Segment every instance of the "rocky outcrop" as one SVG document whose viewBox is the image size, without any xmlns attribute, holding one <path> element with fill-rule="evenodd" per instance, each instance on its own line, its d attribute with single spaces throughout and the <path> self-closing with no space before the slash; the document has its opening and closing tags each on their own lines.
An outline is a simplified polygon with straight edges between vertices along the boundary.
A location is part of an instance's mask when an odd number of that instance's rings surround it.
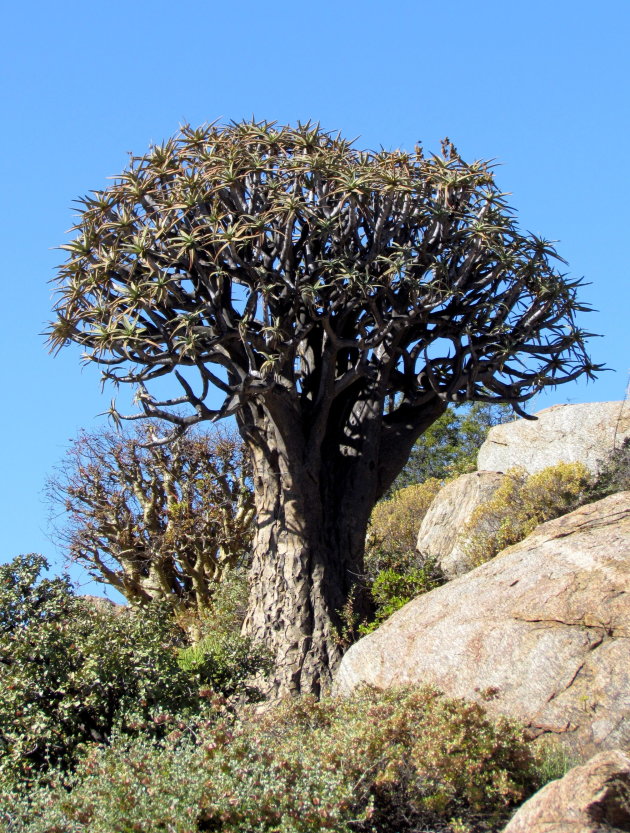
<svg viewBox="0 0 630 833">
<path fill-rule="evenodd" d="M 630 757 L 618 750 L 598 754 L 586 763 L 571 770 L 562 779 L 551 782 L 522 805 L 505 829 L 503 833 L 614 833 L 618 831 L 630 831 Z"/>
<path fill-rule="evenodd" d="M 439 566 L 446 577 L 450 579 L 469 571 L 473 566 L 464 549 L 465 539 L 461 533 L 477 506 L 490 498 L 505 479 L 505 475 L 495 472 L 480 471 L 469 474 L 462 475 L 442 488 L 433 501 L 420 527 L 417 542 L 417 549 L 423 558 L 430 557 L 436 558 Z"/>
<path fill-rule="evenodd" d="M 344 695 L 363 682 L 382 688 L 406 684 L 430 684 L 450 695 L 483 702 L 490 714 L 506 714 L 529 726 L 535 736 L 556 732 L 582 761 L 603 749 L 630 747 L 630 492 L 622 492 L 540 526 L 529 537 L 478 568 L 408 603 L 377 630 L 351 647 L 343 659 L 336 677 L 335 692 Z"/>
<path fill-rule="evenodd" d="M 127 605 L 117 603 L 105 597 L 86 594 L 79 597 L 100 613 L 105 613 L 115 615 L 119 615 L 130 611 L 130 607 Z"/>
<path fill-rule="evenodd" d="M 492 427 L 478 454 L 477 466 L 479 470 L 499 471 L 504 472 L 516 466 L 522 467 L 530 474 L 561 462 L 583 462 L 592 473 L 597 474 L 602 461 L 608 457 L 615 447 L 621 446 L 625 438 L 630 436 L 630 402 L 618 401 L 567 405 L 557 405 L 536 413 L 537 421 L 521 419 Z"/>
</svg>

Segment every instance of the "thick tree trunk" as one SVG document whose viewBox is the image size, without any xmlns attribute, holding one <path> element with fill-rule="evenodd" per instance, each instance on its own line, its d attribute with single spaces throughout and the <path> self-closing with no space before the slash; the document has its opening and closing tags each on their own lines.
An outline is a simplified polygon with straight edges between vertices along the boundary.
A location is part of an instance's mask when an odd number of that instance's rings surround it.
<svg viewBox="0 0 630 833">
<path fill-rule="evenodd" d="M 344 607 L 352 595 L 359 615 L 367 610 L 367 601 L 362 593 L 363 561 L 366 530 L 372 508 L 403 464 L 417 435 L 444 411 L 443 404 L 439 403 L 404 440 L 396 433 L 394 447 L 383 448 L 381 419 L 373 427 L 374 436 L 370 437 L 370 425 L 362 425 L 361 444 L 356 448 L 325 439 L 315 447 L 312 435 L 305 438 L 301 424 L 291 425 L 266 411 L 240 428 L 251 448 L 257 516 L 250 581 L 251 593 L 243 631 L 269 648 L 275 659 L 275 678 L 271 695 L 280 696 L 310 693 L 320 696 L 330 690 L 334 673 L 342 655 L 341 626 Z M 385 450 L 386 460 L 378 459 Z"/>
<path fill-rule="evenodd" d="M 276 668 L 275 694 L 324 693 L 330 688 L 333 673 L 341 657 L 340 614 L 361 571 L 365 522 L 356 535 L 357 523 L 344 530 L 340 506 L 325 505 L 319 485 L 306 470 L 295 464 L 285 471 L 277 458 L 269 460 L 264 452 L 256 449 L 254 462 L 257 508 L 257 524 L 254 542 L 251 581 L 252 591 L 245 629 L 254 639 L 264 642 L 274 655 Z"/>
</svg>

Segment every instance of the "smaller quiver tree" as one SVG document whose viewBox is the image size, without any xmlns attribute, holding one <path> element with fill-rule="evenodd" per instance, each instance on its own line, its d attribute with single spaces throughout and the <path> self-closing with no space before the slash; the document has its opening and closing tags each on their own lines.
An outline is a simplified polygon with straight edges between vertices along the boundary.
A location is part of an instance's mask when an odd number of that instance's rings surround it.
<svg viewBox="0 0 630 833">
<path fill-rule="evenodd" d="M 211 433 L 192 432 L 167 444 L 157 442 L 154 422 L 141 422 L 133 432 L 82 432 L 71 445 L 53 477 L 47 482 L 47 495 L 54 508 L 63 510 L 56 520 L 56 534 L 72 560 L 85 567 L 96 580 L 113 586 L 133 604 L 167 600 L 178 614 L 200 618 L 210 608 L 214 590 L 227 571 L 236 567 L 248 556 L 254 514 L 248 458 L 239 437 L 218 428 Z"/>
</svg>

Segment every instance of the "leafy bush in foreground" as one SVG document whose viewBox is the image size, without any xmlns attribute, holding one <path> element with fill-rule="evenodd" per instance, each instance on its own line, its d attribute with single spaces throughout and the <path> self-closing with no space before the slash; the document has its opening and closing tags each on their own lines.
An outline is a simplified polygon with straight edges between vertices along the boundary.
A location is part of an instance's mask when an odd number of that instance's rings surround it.
<svg viewBox="0 0 630 833">
<path fill-rule="evenodd" d="M 117 831 L 191 833 L 196 830 L 228 833 L 342 833 L 375 831 L 391 833 L 425 829 L 436 831 L 499 831 L 511 809 L 540 785 L 536 760 L 517 726 L 503 719 L 493 724 L 480 706 L 442 697 L 431 689 L 407 689 L 379 693 L 366 689 L 346 700 L 316 702 L 311 698 L 298 699 L 262 716 L 207 724 L 194 735 L 173 735 L 162 741 L 119 739 L 112 747 L 95 750 L 79 767 L 69 792 L 61 786 L 34 794 L 30 809 L 23 807 L 10 829 L 14 833 L 110 833 Z"/>
<path fill-rule="evenodd" d="M 75 595 L 67 578 L 40 578 L 47 561 L 40 555 L 25 555 L 0 568 L 0 777 L 28 784 L 54 766 L 65 768 L 73 766 L 85 743 L 105 742 L 115 728 L 124 733 L 162 733 L 174 714 L 193 707 L 198 701 L 196 681 L 177 665 L 177 632 L 163 609 L 157 608 L 115 615 Z"/>
</svg>

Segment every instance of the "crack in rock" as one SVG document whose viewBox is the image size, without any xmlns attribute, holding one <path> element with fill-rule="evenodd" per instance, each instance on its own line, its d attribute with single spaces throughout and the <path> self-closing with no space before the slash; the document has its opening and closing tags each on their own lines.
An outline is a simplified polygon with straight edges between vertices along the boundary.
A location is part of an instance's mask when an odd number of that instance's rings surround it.
<svg viewBox="0 0 630 833">
<path fill-rule="evenodd" d="M 512 618 L 516 620 L 534 624 L 546 624 L 550 626 L 558 626 L 575 627 L 586 630 L 603 632 L 603 635 L 599 641 L 591 646 L 590 651 L 596 648 L 601 644 L 605 637 L 616 637 L 615 627 L 608 623 L 589 624 L 584 619 L 570 620 L 566 620 L 554 618 L 530 618 L 524 615 L 513 614 Z"/>
</svg>

